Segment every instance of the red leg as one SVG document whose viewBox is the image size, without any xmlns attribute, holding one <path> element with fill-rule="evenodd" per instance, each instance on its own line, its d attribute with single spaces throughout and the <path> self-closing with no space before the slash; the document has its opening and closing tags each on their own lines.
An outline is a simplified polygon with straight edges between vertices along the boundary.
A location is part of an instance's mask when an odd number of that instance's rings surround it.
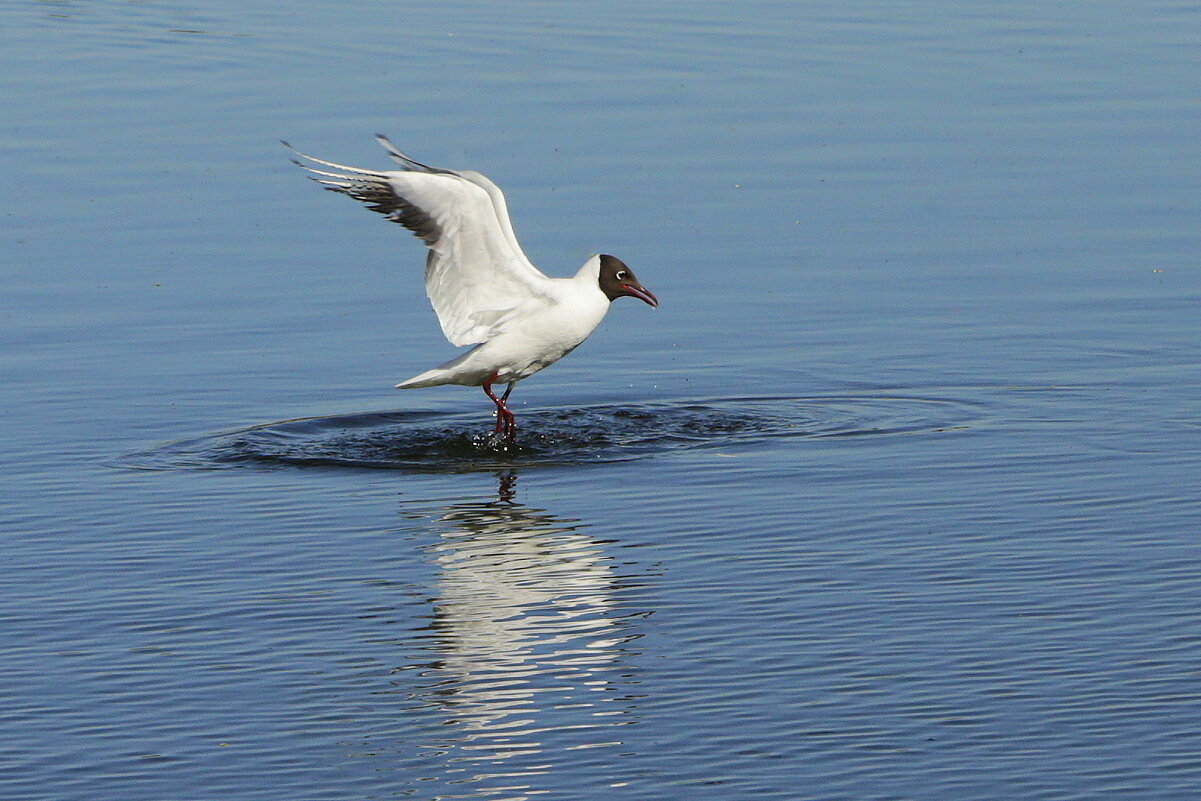
<svg viewBox="0 0 1201 801">
<path fill-rule="evenodd" d="M 494 430 L 494 434 L 500 434 L 504 426 L 507 430 L 507 419 L 506 415 L 507 409 L 503 400 L 495 395 L 492 391 L 491 386 L 498 376 L 498 373 L 493 373 L 482 385 L 485 392 L 494 403 L 497 409 L 496 418 L 496 424 Z"/>
<path fill-rule="evenodd" d="M 498 373 L 493 373 L 483 384 L 484 391 L 497 407 L 497 419 L 493 434 L 505 433 L 508 442 L 514 442 L 516 435 L 515 415 L 508 409 L 506 402 L 513 388 L 515 381 L 509 384 L 503 396 L 499 398 L 494 394 L 491 388 L 493 383 L 498 377 Z"/>
<path fill-rule="evenodd" d="M 501 398 L 501 402 L 504 406 L 507 417 L 507 433 L 508 441 L 512 442 L 515 441 L 517 428 L 515 420 L 515 416 L 507 406 L 507 401 L 515 385 L 515 382 L 510 382 L 507 387 L 505 392 Z"/>
</svg>

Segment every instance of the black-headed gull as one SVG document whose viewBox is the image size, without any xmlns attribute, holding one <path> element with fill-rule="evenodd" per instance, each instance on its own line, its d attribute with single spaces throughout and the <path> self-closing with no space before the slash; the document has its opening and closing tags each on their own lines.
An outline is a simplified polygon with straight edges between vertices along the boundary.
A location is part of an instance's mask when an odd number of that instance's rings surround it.
<svg viewBox="0 0 1201 801">
<path fill-rule="evenodd" d="M 330 169 L 321 169 L 295 161 L 327 189 L 348 195 L 414 232 L 429 248 L 425 269 L 425 289 L 447 339 L 456 346 L 475 345 L 461 356 L 395 385 L 399 388 L 417 388 L 448 384 L 481 386 L 498 409 L 494 432 L 514 441 L 517 427 L 507 401 L 515 383 L 554 363 L 582 343 L 600 323 L 613 300 L 627 295 L 657 308 L 658 300 L 620 259 L 605 254 L 590 257 L 573 278 L 549 278 L 531 264 L 516 241 L 502 190 L 479 172 L 433 168 L 411 159 L 379 134 L 377 139 L 403 169 L 391 171 L 364 170 L 311 157 L 286 146 L 304 159 Z M 508 384 L 500 398 L 491 390 L 494 383 Z"/>
</svg>

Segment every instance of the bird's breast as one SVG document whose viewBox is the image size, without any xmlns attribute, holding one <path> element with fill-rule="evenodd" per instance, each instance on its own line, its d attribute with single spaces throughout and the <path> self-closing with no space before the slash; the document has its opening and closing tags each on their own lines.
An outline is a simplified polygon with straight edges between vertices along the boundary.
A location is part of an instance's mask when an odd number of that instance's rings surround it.
<svg viewBox="0 0 1201 801">
<path fill-rule="evenodd" d="M 565 356 L 583 342 L 601 322 L 610 304 L 602 295 L 603 303 L 581 302 L 554 302 L 510 327 L 506 332 L 492 342 L 495 348 L 508 354 L 508 370 L 500 370 L 502 380 L 508 374 L 514 380 L 528 376 Z"/>
</svg>

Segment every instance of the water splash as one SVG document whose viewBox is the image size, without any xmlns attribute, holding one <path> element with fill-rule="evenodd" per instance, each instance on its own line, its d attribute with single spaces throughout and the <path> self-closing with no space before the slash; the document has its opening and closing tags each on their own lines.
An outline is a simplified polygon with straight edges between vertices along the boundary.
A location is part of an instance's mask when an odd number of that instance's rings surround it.
<svg viewBox="0 0 1201 801">
<path fill-rule="evenodd" d="M 151 469 L 232 467 L 242 465 L 363 468 L 450 472 L 624 461 L 645 458 L 675 450 L 726 445 L 732 442 L 783 437 L 829 438 L 942 431 L 965 426 L 979 415 L 969 403 L 944 399 L 874 395 L 791 398 L 783 397 L 724 398 L 699 401 L 590 406 L 524 412 L 517 442 L 510 443 L 489 432 L 480 432 L 478 416 L 427 412 L 379 412 L 288 420 L 183 441 L 128 457 L 123 466 Z"/>
</svg>

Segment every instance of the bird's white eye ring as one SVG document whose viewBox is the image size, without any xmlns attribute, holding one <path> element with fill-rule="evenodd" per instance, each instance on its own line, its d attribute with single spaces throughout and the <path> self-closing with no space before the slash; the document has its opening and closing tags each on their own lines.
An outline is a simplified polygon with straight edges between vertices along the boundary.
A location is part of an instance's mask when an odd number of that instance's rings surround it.
<svg viewBox="0 0 1201 801">
<path fill-rule="evenodd" d="M 627 271 L 621 270 L 615 274 L 616 279 L 620 280 L 624 280 L 627 276 Z"/>
</svg>

